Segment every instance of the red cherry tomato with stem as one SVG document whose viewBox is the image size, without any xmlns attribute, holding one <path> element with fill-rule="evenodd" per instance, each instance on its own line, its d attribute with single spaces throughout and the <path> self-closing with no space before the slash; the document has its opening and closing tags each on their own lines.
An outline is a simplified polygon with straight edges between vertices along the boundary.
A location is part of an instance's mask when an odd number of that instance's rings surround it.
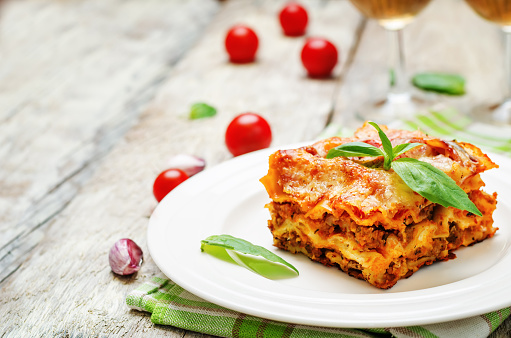
<svg viewBox="0 0 511 338">
<path fill-rule="evenodd" d="M 233 156 L 238 156 L 250 152 L 266 148 L 271 144 L 272 136 L 271 129 L 267 121 L 259 115 L 252 113 L 244 113 L 234 118 L 227 128 L 225 138 L 226 146 Z"/>
<path fill-rule="evenodd" d="M 321 78 L 329 77 L 338 61 L 338 54 L 337 49 L 334 44 L 327 40 L 322 38 L 311 38 L 306 41 L 301 53 L 301 60 L 310 77 Z"/>
<path fill-rule="evenodd" d="M 257 35 L 250 27 L 243 25 L 237 25 L 228 30 L 225 40 L 225 47 L 232 63 L 247 63 L 255 61 L 255 55 L 257 51 L 259 42 Z"/>
<path fill-rule="evenodd" d="M 295 37 L 304 35 L 305 33 L 308 21 L 308 15 L 306 9 L 299 4 L 291 2 L 286 5 L 281 11 L 279 15 L 279 20 L 282 28 L 285 35 Z"/>
<path fill-rule="evenodd" d="M 186 173 L 179 169 L 175 169 L 171 168 L 164 171 L 159 174 L 155 180 L 153 186 L 153 193 L 157 201 L 160 202 L 167 194 L 184 181 L 190 177 Z"/>
</svg>

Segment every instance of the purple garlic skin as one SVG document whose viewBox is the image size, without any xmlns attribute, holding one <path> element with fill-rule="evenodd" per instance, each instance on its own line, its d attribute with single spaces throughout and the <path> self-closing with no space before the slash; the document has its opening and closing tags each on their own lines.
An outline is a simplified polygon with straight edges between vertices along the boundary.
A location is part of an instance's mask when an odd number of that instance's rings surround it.
<svg viewBox="0 0 511 338">
<path fill-rule="evenodd" d="M 140 269 L 143 259 L 143 253 L 141 249 L 135 242 L 130 239 L 125 238 L 119 240 L 114 244 L 110 250 L 109 255 L 109 261 L 112 271 L 117 274 L 122 275 L 130 275 L 136 272 Z"/>
<path fill-rule="evenodd" d="M 206 163 L 204 159 L 192 155 L 184 154 L 179 154 L 170 158 L 167 163 L 167 167 L 170 168 L 179 169 L 186 173 L 190 177 L 204 170 Z"/>
</svg>

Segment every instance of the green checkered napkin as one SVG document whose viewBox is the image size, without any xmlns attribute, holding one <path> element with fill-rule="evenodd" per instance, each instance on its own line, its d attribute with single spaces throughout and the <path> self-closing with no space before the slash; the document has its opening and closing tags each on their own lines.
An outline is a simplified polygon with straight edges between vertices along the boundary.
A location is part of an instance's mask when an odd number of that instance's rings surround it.
<svg viewBox="0 0 511 338">
<path fill-rule="evenodd" d="M 455 321 L 421 326 L 373 329 L 350 329 L 315 327 L 271 321 L 236 312 L 208 302 L 190 293 L 167 278 L 154 277 L 127 295 L 126 302 L 130 308 L 151 313 L 151 321 L 156 324 L 168 325 L 202 333 L 224 337 L 301 337 L 305 338 L 316 337 L 439 337 L 486 337 L 498 327 L 511 313 L 511 308 L 506 308 L 478 316 Z M 395 122 L 388 126 L 395 128 L 412 129 L 420 129 L 428 134 L 472 143 L 486 150 L 511 156 L 511 131 L 509 127 L 497 127 L 476 123 L 453 109 L 446 109 L 441 111 L 418 116 L 412 120 Z M 332 125 L 321 135 L 322 138 L 335 135 L 346 136 L 352 135 L 353 131 Z"/>
<path fill-rule="evenodd" d="M 317 327 L 278 322 L 248 315 L 227 309 L 204 300 L 189 292 L 165 277 L 154 277 L 128 294 L 126 302 L 131 309 L 150 312 L 152 323 L 163 325 L 169 325 L 196 332 L 225 337 L 254 338 L 252 337 L 327 338 L 380 337 L 472 337 L 486 337 L 498 327 L 511 313 L 511 307 L 479 316 L 450 322 L 420 326 L 374 329 L 352 329 Z"/>
</svg>

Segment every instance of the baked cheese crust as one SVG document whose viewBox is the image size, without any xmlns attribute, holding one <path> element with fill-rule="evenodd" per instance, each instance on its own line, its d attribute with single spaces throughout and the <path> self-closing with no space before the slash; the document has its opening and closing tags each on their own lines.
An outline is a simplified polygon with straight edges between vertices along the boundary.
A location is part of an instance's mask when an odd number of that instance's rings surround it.
<svg viewBox="0 0 511 338">
<path fill-rule="evenodd" d="M 302 253 L 328 266 L 337 266 L 352 276 L 362 279 L 379 288 L 388 289 L 400 279 L 410 276 L 422 266 L 431 264 L 436 261 L 454 258 L 453 251 L 462 246 L 468 246 L 493 236 L 497 229 L 493 227 L 492 214 L 496 207 L 496 193 L 488 194 L 480 189 L 485 185 L 479 174 L 497 166 L 479 148 L 467 143 L 443 140 L 428 136 L 419 131 L 394 130 L 381 126 L 394 146 L 403 143 L 420 143 L 424 144 L 401 155 L 430 163 L 450 176 L 468 195 L 484 216 L 479 216 L 451 207 L 447 208 L 431 202 L 410 189 L 394 171 L 381 169 L 382 158 L 350 158 L 338 157 L 326 160 L 328 150 L 342 144 L 352 142 L 365 142 L 381 148 L 381 142 L 375 129 L 367 123 L 350 138 L 332 137 L 302 148 L 277 151 L 270 156 L 268 174 L 261 179 L 272 201 L 267 206 L 271 216 L 268 224 L 276 246 L 294 253 Z"/>
</svg>

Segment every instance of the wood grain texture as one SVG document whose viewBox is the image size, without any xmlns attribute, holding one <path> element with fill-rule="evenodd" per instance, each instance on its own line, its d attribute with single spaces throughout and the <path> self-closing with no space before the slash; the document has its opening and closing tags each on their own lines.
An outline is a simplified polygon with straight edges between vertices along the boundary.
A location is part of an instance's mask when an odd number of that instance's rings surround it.
<svg viewBox="0 0 511 338">
<path fill-rule="evenodd" d="M 136 121 L 138 116 L 172 66 L 198 38 L 219 7 L 215 1 L 116 1 L 37 1 L 24 0 L 6 3 L 3 8 L 0 50 L 2 65 L 0 77 L 0 234 L 0 283 L 19 267 L 29 253 L 43 238 L 45 225 L 68 204 L 91 175 L 100 160 Z"/>
<path fill-rule="evenodd" d="M 149 254 L 146 239 L 148 219 L 156 204 L 152 194 L 152 182 L 171 156 L 181 153 L 193 154 L 205 158 L 209 167 L 232 158 L 224 145 L 224 132 L 230 120 L 239 113 L 253 111 L 267 118 L 273 129 L 273 146 L 279 146 L 315 138 L 330 120 L 341 122 L 364 98 L 369 98 L 386 86 L 386 74 L 383 32 L 373 22 L 364 20 L 347 1 L 304 0 L 311 19 L 307 35 L 328 37 L 340 50 L 341 61 L 330 80 L 307 79 L 298 55 L 306 37 L 290 38 L 282 36 L 275 16 L 286 0 L 232 0 L 221 2 L 202 0 L 175 1 L 167 0 L 132 1 L 110 0 L 21 0 L 8 5 L 2 19 L 0 50 L 8 65 L 0 70 L 0 87 L 6 95 L 0 95 L 0 189 L 0 257 L 0 289 L 0 337 L 57 336 L 210 337 L 176 328 L 152 325 L 148 314 L 129 310 L 124 303 L 125 294 L 160 271 Z M 469 11 L 460 0 L 435 1 L 407 30 L 406 43 L 410 71 L 429 70 L 456 71 L 467 75 L 470 95 L 452 101 L 462 106 L 481 100 L 492 100 L 500 96 L 497 83 L 484 88 L 478 81 L 486 76 L 484 60 L 489 49 L 498 47 L 499 32 Z M 224 33 L 235 23 L 249 24 L 258 33 L 261 43 L 256 62 L 243 65 L 230 65 L 223 47 Z M 131 277 L 113 275 L 108 264 L 108 251 L 115 241 L 125 237 L 133 239 L 143 248 L 145 261 L 141 271 Z M 219 110 L 214 118 L 190 121 L 187 117 L 190 105 L 199 101 L 207 102 Z M 511 328 L 509 319 L 491 338 L 509 337 Z M 452 35 L 442 33 L 442 24 L 451 25 Z M 490 41 L 475 38 L 476 33 L 491 36 Z M 492 52 L 492 64 L 502 57 Z M 169 245 L 182 239 L 169 237 Z M 434 46 L 425 52 L 424 45 Z M 459 48 L 457 38 L 464 42 Z"/>
<path fill-rule="evenodd" d="M 25 335 L 100 336 L 106 335 L 153 336 L 199 336 L 179 329 L 152 326 L 148 315 L 128 310 L 123 300 L 127 292 L 159 271 L 149 254 L 146 242 L 146 229 L 149 215 L 156 204 L 151 191 L 153 181 L 171 155 L 187 153 L 204 157 L 210 166 L 230 158 L 223 139 L 226 126 L 235 115 L 249 110 L 266 116 L 273 128 L 275 146 L 313 138 L 325 127 L 332 109 L 332 98 L 343 70 L 342 62 L 332 79 L 312 80 L 307 78 L 299 60 L 299 52 L 305 38 L 290 39 L 282 36 L 276 20 L 277 11 L 283 2 L 265 1 L 230 1 L 225 3 L 202 37 L 177 65 L 166 74 L 167 79 L 159 85 L 158 94 L 134 126 L 107 156 L 88 182 L 65 208 L 49 219 L 38 244 L 31 252 L 29 259 L 3 283 L 0 301 L 0 317 L 7 318 L 1 330 L 9 336 Z M 311 18 L 310 34 L 322 34 L 336 43 L 342 51 L 348 54 L 357 37 L 356 33 L 361 21 L 361 16 L 344 1 L 308 1 Z M 223 47 L 224 33 L 237 21 L 252 25 L 259 35 L 261 44 L 256 63 L 242 65 L 229 64 Z M 124 237 L 133 238 L 146 253 L 143 269 L 133 277 L 121 277 L 113 275 L 107 262 L 108 251 L 115 241 Z M 219 110 L 214 118 L 192 121 L 185 117 L 191 104 L 198 101 L 208 102 Z M 339 23 L 336 16 L 341 11 L 348 18 Z M 170 244 L 180 239 L 168 239 Z M 19 113 L 11 119 L 18 119 Z"/>
<path fill-rule="evenodd" d="M 332 108 L 332 97 L 343 69 L 345 55 L 341 55 L 341 64 L 335 69 L 333 78 L 322 80 L 312 80 L 307 78 L 299 57 L 305 38 L 289 38 L 281 35 L 276 16 L 283 2 L 271 1 L 254 1 L 251 9 L 246 7 L 247 2 L 229 1 L 225 9 L 210 26 L 208 33 L 177 67 L 173 72 L 173 81 L 164 85 L 152 108 L 162 113 L 185 116 L 191 104 L 197 101 L 205 101 L 216 107 L 219 112 L 215 119 L 198 121 L 192 124 L 182 118 L 175 123 L 192 126 L 188 131 L 197 135 L 195 142 L 200 142 L 204 134 L 217 146 L 223 143 L 224 130 L 228 123 L 235 115 L 251 110 L 267 118 L 273 128 L 273 145 L 287 144 L 306 139 L 312 139 L 324 127 Z M 308 7 L 311 18 L 311 24 L 308 31 L 309 36 L 322 35 L 333 41 L 343 53 L 348 54 L 354 41 L 354 33 L 360 22 L 360 16 L 345 1 L 337 2 L 311 1 Z M 229 64 L 223 45 L 224 34 L 234 23 L 244 23 L 254 28 L 260 39 L 260 46 L 255 63 L 241 65 Z M 345 12 L 348 19 L 338 24 L 337 14 Z M 223 150 L 221 161 L 231 156 Z M 229 14 L 232 10 L 239 14 Z"/>
</svg>

